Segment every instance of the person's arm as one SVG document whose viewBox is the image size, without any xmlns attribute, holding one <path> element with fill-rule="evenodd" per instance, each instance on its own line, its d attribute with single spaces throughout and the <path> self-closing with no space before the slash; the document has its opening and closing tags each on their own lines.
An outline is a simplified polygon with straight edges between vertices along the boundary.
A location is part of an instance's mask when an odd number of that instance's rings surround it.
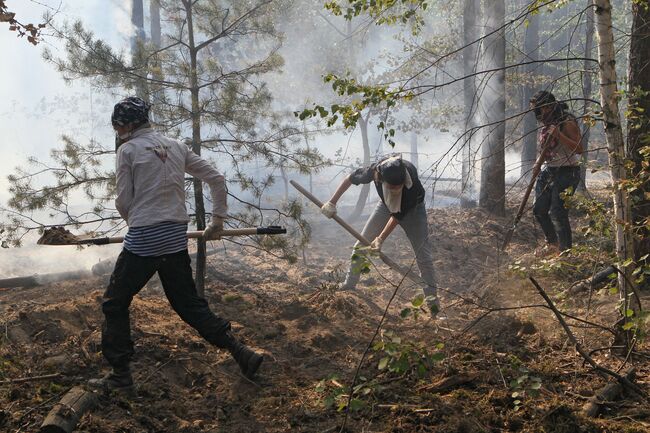
<svg viewBox="0 0 650 433">
<path fill-rule="evenodd" d="M 211 164 L 188 149 L 186 156 L 185 167 L 185 171 L 189 174 L 207 183 L 210 189 L 212 204 L 212 210 L 213 220 L 215 217 L 223 219 L 227 218 L 227 190 L 225 182 L 225 177 L 214 168 Z"/>
<path fill-rule="evenodd" d="M 334 205 L 335 205 L 343 194 L 349 189 L 352 184 L 348 174 L 342 181 L 335 192 L 331 197 L 328 201 Z"/>
<path fill-rule="evenodd" d="M 386 240 L 387 238 L 394 230 L 399 224 L 398 220 L 395 216 L 391 216 L 389 220 L 384 228 L 378 237 L 379 238 L 380 238 L 382 242 Z"/>
<path fill-rule="evenodd" d="M 372 241 L 371 245 L 371 249 L 379 251 L 383 243 L 399 224 L 398 220 L 395 216 L 391 216 L 386 225 L 380 234 Z"/>
<path fill-rule="evenodd" d="M 339 185 L 337 189 L 330 199 L 322 205 L 321 210 L 322 214 L 329 218 L 333 218 L 337 213 L 336 204 L 340 198 L 349 188 L 352 184 L 350 180 L 350 176 L 346 176 L 343 180 Z"/>
<path fill-rule="evenodd" d="M 582 144 L 582 135 L 577 123 L 574 121 L 569 121 L 564 124 L 564 128 L 560 128 L 556 126 L 552 126 L 551 132 L 557 140 L 560 143 L 568 147 L 573 152 L 580 155 L 584 150 Z"/>
<path fill-rule="evenodd" d="M 125 149 L 119 149 L 117 154 L 116 171 L 116 193 L 115 206 L 121 217 L 128 223 L 128 212 L 132 203 L 134 195 L 134 189 L 131 165 L 128 156 L 124 150 Z"/>
</svg>

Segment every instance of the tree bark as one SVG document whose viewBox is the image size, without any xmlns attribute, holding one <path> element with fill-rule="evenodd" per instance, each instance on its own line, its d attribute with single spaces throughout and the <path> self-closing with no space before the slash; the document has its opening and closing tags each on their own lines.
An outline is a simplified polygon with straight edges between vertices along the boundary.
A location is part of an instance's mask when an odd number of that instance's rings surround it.
<svg viewBox="0 0 650 433">
<path fill-rule="evenodd" d="M 476 84 L 474 76 L 464 79 L 464 108 L 465 132 L 462 154 L 461 181 L 461 190 L 460 203 L 462 208 L 470 208 L 475 207 L 473 176 L 472 177 L 473 166 L 472 162 L 473 154 L 472 150 L 473 128 L 475 126 L 474 117 L 476 113 L 477 99 Z M 478 60 L 477 53 L 476 44 L 469 45 L 476 37 L 477 31 L 476 18 L 477 20 L 478 5 L 475 0 L 465 0 L 463 14 L 463 43 L 465 47 L 463 51 L 463 70 L 465 76 L 469 76 L 475 71 Z"/>
<path fill-rule="evenodd" d="M 587 190 L 586 185 L 586 172 L 588 157 L 588 153 L 590 134 L 590 126 L 583 121 L 582 142 L 584 151 L 581 156 L 581 172 L 579 188 L 583 192 Z M 583 81 L 583 98 L 585 99 L 583 109 L 583 116 L 589 112 L 590 103 L 587 99 L 591 99 L 592 93 L 592 84 L 593 78 L 591 74 L 592 63 L 587 60 L 585 60 L 583 66 L 584 70 Z M 594 19 L 594 7 L 588 7 L 586 14 L 585 49 L 584 59 L 591 58 L 593 49 Z M 591 5 L 591 0 L 587 2 Z"/>
<path fill-rule="evenodd" d="M 369 115 L 366 117 L 361 116 L 358 123 L 361 131 L 363 150 L 363 165 L 366 167 L 370 165 L 370 151 L 368 133 L 368 125 Z M 348 219 L 351 221 L 357 220 L 361 215 L 366 204 L 370 189 L 370 184 L 363 184 L 357 202 L 353 211 Z"/>
<path fill-rule="evenodd" d="M 625 167 L 625 147 L 619 112 L 618 100 L 617 77 L 615 66 L 615 50 L 612 26 L 612 8 L 609 0 L 592 0 L 595 7 L 595 23 L 598 40 L 598 53 L 601 103 L 603 114 L 609 159 L 610 172 L 614 186 L 613 193 L 615 220 L 616 257 L 626 276 L 629 272 L 628 267 L 623 267 L 623 263 L 633 256 L 633 251 L 629 227 L 631 220 L 630 204 L 626 191 L 619 185 L 627 179 Z M 620 292 L 627 306 L 628 285 L 624 275 L 619 274 L 618 281 Z"/>
<path fill-rule="evenodd" d="M 160 8 L 160 0 L 151 0 L 150 5 L 150 20 L 151 42 L 155 47 L 160 48 L 161 46 L 161 31 Z"/>
<path fill-rule="evenodd" d="M 145 42 L 146 35 L 144 29 L 144 15 L 143 0 L 132 0 L 131 21 L 136 30 L 135 34 L 131 39 L 131 46 L 132 62 L 134 66 L 139 65 L 142 57 L 142 48 Z M 146 79 L 137 79 L 135 85 L 136 95 L 149 102 L 149 97 Z"/>
<path fill-rule="evenodd" d="M 650 4 L 646 3 L 632 3 L 632 25 L 629 58 L 629 74 L 628 78 L 630 95 L 629 100 L 629 107 L 635 109 L 633 117 L 628 120 L 628 157 L 634 164 L 632 170 L 633 176 L 638 176 L 642 174 L 644 169 L 643 164 L 644 158 L 640 152 L 642 148 L 650 145 Z M 647 197 L 648 185 L 646 180 L 637 190 L 633 192 L 632 219 L 635 226 L 635 260 L 650 252 L 650 231 L 647 224 L 650 213 L 650 201 Z"/>
<path fill-rule="evenodd" d="M 523 131 L 524 137 L 521 158 L 521 168 L 520 177 L 527 182 L 531 179 L 531 171 L 537 157 L 537 122 L 533 112 L 529 112 L 524 115 L 523 126 Z M 525 61 L 535 61 L 539 60 L 539 15 L 529 15 L 528 20 L 529 23 L 525 34 L 524 47 Z M 532 63 L 524 66 L 525 79 L 526 81 L 523 87 L 523 96 L 522 105 L 525 111 L 529 109 L 529 102 L 535 92 L 534 77 L 539 65 Z"/>
<path fill-rule="evenodd" d="M 623 391 L 623 385 L 618 382 L 609 382 L 606 386 L 599 390 L 597 394 L 591 398 L 586 404 L 584 404 L 581 411 L 584 416 L 595 417 L 599 414 L 604 405 L 615 400 Z M 634 381 L 636 373 L 634 369 L 631 369 L 623 376 L 630 381 Z"/>
<path fill-rule="evenodd" d="M 418 145 L 418 135 L 416 131 L 411 131 L 410 144 L 410 156 L 409 160 L 416 168 L 417 169 L 419 164 Z"/>
<path fill-rule="evenodd" d="M 195 44 L 194 35 L 192 1 L 188 0 L 183 0 L 183 4 L 186 12 L 190 63 L 191 70 L 189 71 L 191 102 L 192 134 L 192 151 L 201 156 L 201 114 L 199 102 L 199 89 L 197 65 L 197 61 L 198 51 Z M 198 295 L 204 297 L 205 285 L 206 251 L 206 242 L 202 239 L 197 239 L 197 246 L 195 283 Z M 197 230 L 204 230 L 206 227 L 205 208 L 203 194 L 203 188 L 201 180 L 194 178 L 193 185 L 195 204 L 195 209 Z"/>
<path fill-rule="evenodd" d="M 80 387 L 74 387 L 64 395 L 60 402 L 54 406 L 45 419 L 39 431 L 41 433 L 69 433 L 73 432 L 77 424 L 84 413 L 94 407 L 97 401 L 95 394 L 87 391 Z"/>
<path fill-rule="evenodd" d="M 505 0 L 492 0 L 483 11 L 487 15 L 486 32 L 489 33 L 502 28 L 484 39 L 485 51 L 484 55 L 490 68 L 501 68 L 493 73 L 487 82 L 483 98 L 487 99 L 483 105 L 488 123 L 501 122 L 490 127 L 487 138 L 482 148 L 481 184 L 479 205 L 495 216 L 505 216 L 505 152 L 504 147 L 505 135 L 505 35 L 503 26 L 505 19 Z"/>
</svg>

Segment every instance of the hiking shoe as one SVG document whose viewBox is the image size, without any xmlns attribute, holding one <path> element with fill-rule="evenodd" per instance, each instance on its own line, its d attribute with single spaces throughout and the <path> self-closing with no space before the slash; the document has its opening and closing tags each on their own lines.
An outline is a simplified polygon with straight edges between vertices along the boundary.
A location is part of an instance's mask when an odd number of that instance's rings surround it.
<svg viewBox="0 0 650 433">
<path fill-rule="evenodd" d="M 130 370 L 128 369 L 114 369 L 101 378 L 91 379 L 87 382 L 89 386 L 96 389 L 101 389 L 109 391 L 114 390 L 125 390 L 133 388 L 133 379 Z"/>
<path fill-rule="evenodd" d="M 240 343 L 237 348 L 233 351 L 231 353 L 233 357 L 239 366 L 241 371 L 247 379 L 252 379 L 259 368 L 263 360 L 263 355 L 257 353 L 248 347 Z"/>
</svg>

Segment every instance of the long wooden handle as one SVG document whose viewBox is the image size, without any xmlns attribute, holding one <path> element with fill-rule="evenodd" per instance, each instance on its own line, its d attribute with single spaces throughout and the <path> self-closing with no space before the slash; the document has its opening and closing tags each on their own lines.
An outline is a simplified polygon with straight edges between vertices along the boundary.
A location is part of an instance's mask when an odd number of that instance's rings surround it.
<svg viewBox="0 0 650 433">
<path fill-rule="evenodd" d="M 286 229 L 278 226 L 270 226 L 266 227 L 243 228 L 235 229 L 225 229 L 219 232 L 219 236 L 224 237 L 268 234 L 282 234 L 286 233 Z M 81 240 L 74 244 L 86 244 L 101 245 L 115 243 L 121 243 L 125 240 L 123 236 L 118 236 L 114 237 L 96 238 L 93 239 Z M 192 239 L 199 238 L 203 236 L 204 231 L 187 231 L 187 237 Z"/>
<path fill-rule="evenodd" d="M 422 280 L 411 273 L 410 270 L 403 267 L 398 264 L 381 252 L 379 252 L 380 259 L 387 265 L 396 271 L 405 276 L 417 284 L 423 284 Z M 340 217 L 335 214 L 332 218 L 363 245 L 365 246 L 369 246 L 371 242 L 358 232 Z M 291 185 L 304 195 L 307 198 L 320 208 L 323 206 L 323 203 L 299 184 L 293 180 L 290 180 Z"/>
<path fill-rule="evenodd" d="M 542 148 L 543 149 L 532 168 L 531 179 L 523 197 L 517 213 L 513 221 L 512 226 L 505 236 L 504 241 L 501 247 L 502 251 L 506 249 L 511 240 L 517 225 L 521 219 L 525 211 L 525 207 L 529 198 L 536 181 L 536 179 L 540 172 L 548 151 L 548 144 L 551 137 L 548 136 Z"/>
</svg>

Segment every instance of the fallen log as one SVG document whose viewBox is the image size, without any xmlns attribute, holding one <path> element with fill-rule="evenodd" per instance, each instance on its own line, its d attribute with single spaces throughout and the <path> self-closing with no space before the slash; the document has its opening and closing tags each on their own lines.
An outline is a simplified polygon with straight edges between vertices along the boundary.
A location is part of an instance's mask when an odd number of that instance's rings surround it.
<svg viewBox="0 0 650 433">
<path fill-rule="evenodd" d="M 39 431 L 41 433 L 72 433 L 80 419 L 85 412 L 93 408 L 97 401 L 94 393 L 85 391 L 82 387 L 74 387 L 64 395 L 60 402 L 56 404 L 46 417 Z"/>
<path fill-rule="evenodd" d="M 459 374 L 444 378 L 436 382 L 431 384 L 427 384 L 417 389 L 420 391 L 426 391 L 436 393 L 447 391 L 472 382 L 480 375 L 477 373 L 470 373 L 468 374 Z"/>
<path fill-rule="evenodd" d="M 616 382 L 612 381 L 602 388 L 584 404 L 581 411 L 583 415 L 590 417 L 596 417 L 601 411 L 603 406 L 608 402 L 614 401 L 623 392 L 623 385 L 617 381 Z M 623 376 L 630 381 L 633 381 L 635 377 L 635 369 L 631 369 Z"/>
<path fill-rule="evenodd" d="M 579 282 L 570 288 L 569 291 L 570 294 L 576 294 L 584 291 L 593 290 L 597 288 L 602 284 L 609 280 L 609 276 L 616 273 L 616 271 L 613 266 L 607 266 L 594 274 L 591 278 L 588 278 Z"/>
</svg>

